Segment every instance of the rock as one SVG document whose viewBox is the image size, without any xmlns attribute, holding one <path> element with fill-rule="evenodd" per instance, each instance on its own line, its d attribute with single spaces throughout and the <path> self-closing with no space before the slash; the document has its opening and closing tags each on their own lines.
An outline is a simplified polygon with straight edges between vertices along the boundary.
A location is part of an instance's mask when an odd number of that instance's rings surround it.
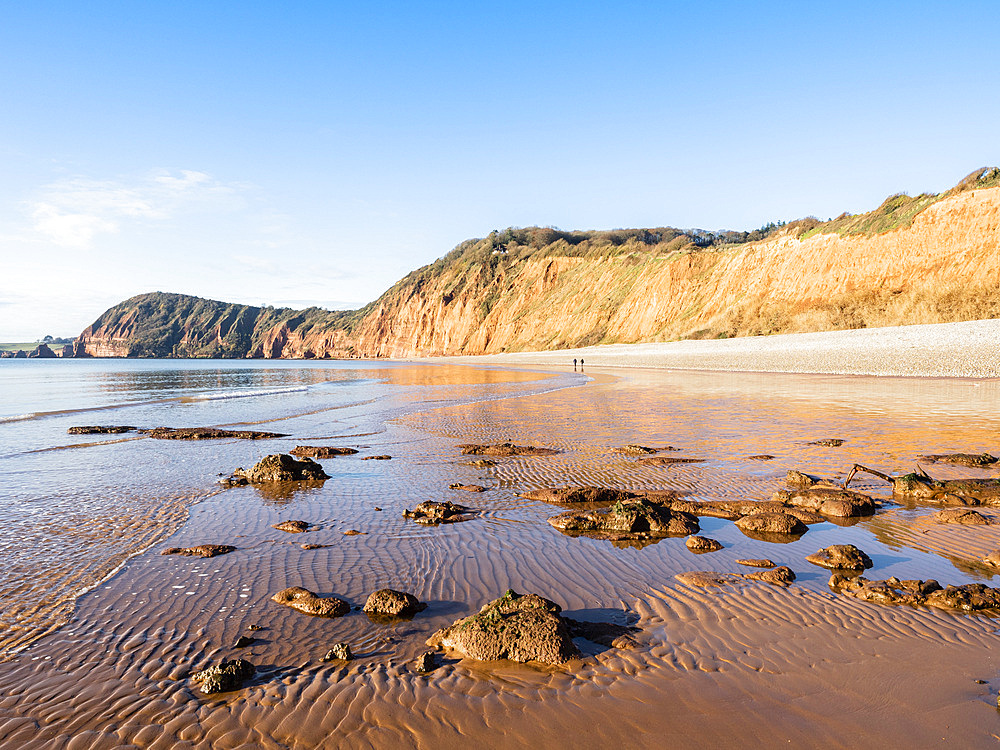
<svg viewBox="0 0 1000 750">
<path fill-rule="evenodd" d="M 357 454 L 359 451 L 352 448 L 320 446 L 297 446 L 289 452 L 292 456 L 318 458 L 331 458 L 336 456 Z"/>
<path fill-rule="evenodd" d="M 807 443 L 809 445 L 828 447 L 839 447 L 846 442 L 844 439 L 834 438 L 827 438 L 825 439 L 821 439 Z"/>
<path fill-rule="evenodd" d="M 788 486 L 797 489 L 809 489 L 815 487 L 820 487 L 834 489 L 842 489 L 839 485 L 832 481 L 820 477 L 795 470 L 789 470 L 786 475 L 786 482 Z"/>
<path fill-rule="evenodd" d="M 773 585 L 786 586 L 795 581 L 795 574 L 786 565 L 769 570 L 763 570 L 755 573 L 739 574 L 720 573 L 709 571 L 694 571 L 677 574 L 675 578 L 682 583 L 690 586 L 704 588 L 715 588 L 733 584 L 748 580 L 765 582 Z"/>
<path fill-rule="evenodd" d="M 272 528 L 290 533 L 301 533 L 309 531 L 311 524 L 302 520 L 287 520 L 271 526 Z"/>
<path fill-rule="evenodd" d="M 873 514 L 877 507 L 876 503 L 866 495 L 848 490 L 816 486 L 809 489 L 790 491 L 777 491 L 772 497 L 772 501 L 781 502 L 794 507 L 800 507 L 815 511 L 826 516 L 846 518 Z"/>
<path fill-rule="evenodd" d="M 234 648 L 242 648 L 247 647 L 253 644 L 257 640 L 251 636 L 240 635 L 234 644 Z"/>
<path fill-rule="evenodd" d="M 58 355 L 52 351 L 50 347 L 43 343 L 38 345 L 32 352 L 27 355 L 28 358 L 57 358 Z"/>
<path fill-rule="evenodd" d="M 566 532 L 580 532 L 614 540 L 658 538 L 673 535 L 677 536 L 695 533 L 699 530 L 697 518 L 681 511 L 675 511 L 663 506 L 653 505 L 640 499 L 619 502 L 606 509 L 567 512 L 547 519 L 551 526 Z"/>
<path fill-rule="evenodd" d="M 434 525 L 441 523 L 452 523 L 468 520 L 472 517 L 466 513 L 471 510 L 465 506 L 447 502 L 423 501 L 412 510 L 405 510 L 403 515 L 423 524 Z"/>
<path fill-rule="evenodd" d="M 747 460 L 751 460 L 764 461 L 773 460 L 776 456 L 769 454 L 756 454 L 756 455 L 747 456 Z"/>
<path fill-rule="evenodd" d="M 521 595 L 509 589 L 503 596 L 486 605 L 475 615 L 465 618 L 438 632 L 427 641 L 430 646 L 455 650 L 467 657 L 483 661 L 492 661 L 504 659 L 522 663 L 534 661 L 558 665 L 581 655 L 573 642 L 568 623 L 560 616 L 561 608 L 551 601 L 535 594 Z"/>
<path fill-rule="evenodd" d="M 330 617 L 339 617 L 345 615 L 351 610 L 347 602 L 336 597 L 321 597 L 301 587 L 290 587 L 274 595 L 270 598 L 276 602 L 313 616 Z"/>
<path fill-rule="evenodd" d="M 735 562 L 740 565 L 759 568 L 774 568 L 778 565 L 769 559 L 737 559 Z"/>
<path fill-rule="evenodd" d="M 13 355 L 14 358 L 26 358 L 28 357 L 28 353 L 26 351 L 22 350 L 17 350 Z"/>
<path fill-rule="evenodd" d="M 311 459 L 306 458 L 300 461 L 287 454 L 272 454 L 263 458 L 249 470 L 238 469 L 234 472 L 234 476 L 243 478 L 252 483 L 259 483 L 310 480 L 324 480 L 329 478 L 320 465 Z"/>
<path fill-rule="evenodd" d="M 777 534 L 798 535 L 806 532 L 807 528 L 805 524 L 793 515 L 783 512 L 763 512 L 744 516 L 735 521 L 735 525 L 743 531 L 767 534 Z"/>
<path fill-rule="evenodd" d="M 358 530 L 354 529 L 350 529 L 343 532 L 344 535 L 352 536 L 357 535 L 366 535 L 368 532 L 362 532 Z"/>
<path fill-rule="evenodd" d="M 119 434 L 136 431 L 137 427 L 133 426 L 115 425 L 107 425 L 103 426 L 93 425 L 88 426 L 75 426 L 68 428 L 67 432 L 74 435 L 97 434 Z"/>
<path fill-rule="evenodd" d="M 613 449 L 615 453 L 620 453 L 630 455 L 648 455 L 655 454 L 659 452 L 676 451 L 680 449 L 669 446 L 661 448 L 655 448 L 634 444 L 630 444 Z"/>
<path fill-rule="evenodd" d="M 321 659 L 325 662 L 336 660 L 347 661 L 353 660 L 354 657 L 349 644 L 345 642 L 341 642 L 333 645 Z"/>
<path fill-rule="evenodd" d="M 725 574 L 708 571 L 691 571 L 674 575 L 676 579 L 685 585 L 702 588 L 711 588 L 724 586 L 742 580 L 742 576 L 738 574 Z"/>
<path fill-rule="evenodd" d="M 464 465 L 478 467 L 492 467 L 496 466 L 496 462 L 488 459 L 480 459 L 461 463 Z"/>
<path fill-rule="evenodd" d="M 491 445 L 471 444 L 462 444 L 458 445 L 463 455 L 511 456 L 520 455 L 553 455 L 561 452 L 557 449 L 529 446 L 519 446 L 508 443 Z"/>
<path fill-rule="evenodd" d="M 634 493 L 621 490 L 588 486 L 582 487 L 544 488 L 530 491 L 521 495 L 523 498 L 556 504 L 579 503 L 611 503 L 628 500 L 638 496 Z"/>
<path fill-rule="evenodd" d="M 330 547 L 331 545 L 324 544 L 310 543 L 302 544 L 301 543 L 300 548 L 304 550 L 312 550 Z"/>
<path fill-rule="evenodd" d="M 392 618 L 402 618 L 411 617 L 426 608 L 426 604 L 418 601 L 416 597 L 410 594 L 387 588 L 373 592 L 369 596 L 362 610 L 369 615 Z"/>
<path fill-rule="evenodd" d="M 794 573 L 788 566 L 782 566 L 768 570 L 764 570 L 754 573 L 742 574 L 743 578 L 750 580 L 756 580 L 768 583 L 774 585 L 786 586 L 793 582 L 796 578 Z"/>
<path fill-rule="evenodd" d="M 722 549 L 723 545 L 716 540 L 700 536 L 693 535 L 688 537 L 685 543 L 687 548 L 693 552 L 698 553 L 712 552 Z"/>
<path fill-rule="evenodd" d="M 171 547 L 160 553 L 163 555 L 171 555 L 176 554 L 188 556 L 211 557 L 229 553 L 236 550 L 238 548 L 228 545 L 208 544 L 185 548 L 181 548 Z"/>
<path fill-rule="evenodd" d="M 806 560 L 811 563 L 825 568 L 860 571 L 872 567 L 873 563 L 869 556 L 852 544 L 832 545 L 807 556 Z"/>
<path fill-rule="evenodd" d="M 940 523 L 967 525 L 992 525 L 993 521 L 977 511 L 965 508 L 947 508 L 937 512 L 934 516 L 934 520 Z"/>
<path fill-rule="evenodd" d="M 214 428 L 180 428 L 158 427 L 147 430 L 138 431 L 152 438 L 159 439 L 192 440 L 233 438 L 254 440 L 287 437 L 287 434 L 270 432 L 252 431 L 237 431 Z"/>
<path fill-rule="evenodd" d="M 454 483 L 449 485 L 449 489 L 458 490 L 473 492 L 483 492 L 486 488 L 482 486 L 478 485 L 467 485 L 459 483 Z"/>
<path fill-rule="evenodd" d="M 241 659 L 222 661 L 220 664 L 192 674 L 191 679 L 197 683 L 201 683 L 201 691 L 207 694 L 232 691 L 240 688 L 245 681 L 253 677 L 256 672 L 255 666 L 248 661 Z"/>
<path fill-rule="evenodd" d="M 991 552 L 982 559 L 982 562 L 988 565 L 995 567 L 1000 567 L 1000 548 Z"/>
<path fill-rule="evenodd" d="M 384 455 L 375 455 L 363 457 L 362 456 L 361 460 L 391 460 L 392 456 L 382 454 Z"/>
<path fill-rule="evenodd" d="M 941 454 L 921 456 L 917 458 L 917 462 L 936 463 L 946 463 L 960 465 L 972 468 L 984 468 L 992 466 L 998 462 L 998 458 L 988 453 L 976 454 L 956 453 L 954 454 Z"/>
<path fill-rule="evenodd" d="M 426 673 L 434 670 L 437 666 L 437 656 L 433 651 L 429 651 L 422 654 L 414 660 L 413 665 L 414 670 L 421 673 Z"/>
<path fill-rule="evenodd" d="M 252 625 L 248 625 L 246 629 L 252 631 L 256 631 L 261 630 L 264 628 L 262 626 L 254 624 L 250 624 Z"/>
<path fill-rule="evenodd" d="M 650 456 L 637 459 L 636 463 L 646 465 L 662 465 L 683 464 L 700 463 L 705 461 L 704 459 L 672 457 L 664 456 Z"/>
<path fill-rule="evenodd" d="M 881 581 L 870 581 L 861 576 L 854 578 L 836 572 L 829 581 L 830 590 L 867 601 L 883 604 L 893 604 L 920 605 L 967 612 L 999 609 L 1000 605 L 1000 590 L 976 583 L 943 588 L 936 580 L 900 580 L 894 577 Z"/>
</svg>

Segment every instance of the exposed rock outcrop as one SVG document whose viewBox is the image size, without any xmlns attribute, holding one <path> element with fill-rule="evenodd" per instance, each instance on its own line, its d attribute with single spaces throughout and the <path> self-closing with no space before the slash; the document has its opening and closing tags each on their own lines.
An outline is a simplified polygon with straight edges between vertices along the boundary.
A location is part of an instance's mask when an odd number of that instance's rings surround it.
<svg viewBox="0 0 1000 750">
<path fill-rule="evenodd" d="M 741 517 L 735 521 L 735 525 L 745 533 L 762 534 L 769 535 L 773 534 L 780 535 L 801 535 L 807 531 L 807 526 L 800 520 L 793 515 L 783 512 L 763 512 Z"/>
<path fill-rule="evenodd" d="M 179 548 L 175 547 L 169 548 L 161 552 L 162 555 L 175 555 L 206 557 L 213 557 L 229 553 L 234 551 L 238 548 L 230 545 L 214 544 L 207 544 L 186 548 Z"/>
<path fill-rule="evenodd" d="M 462 444 L 458 446 L 463 455 L 483 455 L 499 457 L 526 455 L 553 455 L 561 452 L 556 449 L 532 446 L 520 446 L 508 443 L 491 445 L 477 444 Z"/>
<path fill-rule="evenodd" d="M 135 431 L 137 428 L 133 426 L 113 425 L 102 426 L 96 425 L 90 426 L 75 426 L 68 428 L 67 433 L 75 435 L 98 434 L 121 434 Z"/>
<path fill-rule="evenodd" d="M 288 452 L 293 456 L 325 459 L 343 455 L 353 455 L 359 452 L 357 449 L 345 447 L 315 446 L 297 446 Z"/>
<path fill-rule="evenodd" d="M 990 525 L 993 523 L 990 519 L 979 512 L 968 508 L 947 508 L 937 512 L 934 516 L 934 520 L 940 523 L 967 525 Z"/>
<path fill-rule="evenodd" d="M 832 545 L 807 556 L 806 560 L 818 566 L 836 570 L 848 570 L 861 571 L 872 567 L 873 563 L 869 556 L 854 545 L 850 544 L 843 545 Z"/>
<path fill-rule="evenodd" d="M 535 594 L 521 595 L 509 589 L 503 596 L 487 604 L 475 615 L 465 618 L 434 634 L 428 641 L 429 646 L 454 650 L 467 657 L 483 661 L 511 660 L 517 662 L 537 662 L 560 665 L 581 655 L 573 642 L 569 624 L 560 616 L 561 608 L 553 602 Z"/>
<path fill-rule="evenodd" d="M 158 427 L 147 430 L 140 430 L 141 433 L 157 439 L 188 440 L 217 439 L 243 439 L 254 440 L 278 438 L 288 436 L 281 433 L 258 431 L 230 430 L 210 427 L 182 428 Z"/>
<path fill-rule="evenodd" d="M 616 541 L 635 539 L 649 539 L 692 534 L 699 530 L 699 524 L 695 516 L 660 505 L 654 505 L 638 499 L 616 503 L 605 509 L 566 512 L 548 519 L 549 524 L 564 532 L 576 532 Z"/>
<path fill-rule="evenodd" d="M 251 662 L 241 659 L 222 661 L 220 664 L 192 674 L 191 678 L 194 682 L 199 683 L 201 691 L 206 694 L 232 691 L 240 688 L 245 681 L 253 677 L 256 672 L 256 668 Z"/>
<path fill-rule="evenodd" d="M 582 487 L 544 488 L 530 491 L 522 494 L 523 498 L 557 504 L 582 503 L 613 503 L 633 499 L 638 496 L 634 493 L 621 490 L 598 487 L 585 486 Z"/>
<path fill-rule="evenodd" d="M 347 602 L 334 596 L 326 597 L 320 597 L 316 594 L 300 587 L 290 587 L 279 592 L 271 597 L 272 601 L 313 616 L 326 617 L 340 617 L 350 612 L 350 607 Z"/>
<path fill-rule="evenodd" d="M 991 588 L 979 583 L 943 587 L 935 580 L 901 580 L 894 577 L 880 581 L 870 581 L 862 577 L 851 577 L 840 574 L 834 574 L 828 584 L 833 591 L 880 604 L 898 604 L 930 606 L 937 608 L 969 612 L 1000 609 L 1000 589 Z"/>
<path fill-rule="evenodd" d="M 688 537 L 685 543 L 686 547 L 691 551 L 697 553 L 703 553 L 716 551 L 722 549 L 723 545 L 717 540 L 701 536 L 693 535 Z"/>
<path fill-rule="evenodd" d="M 917 462 L 934 463 L 944 463 L 960 465 L 972 468 L 988 468 L 996 464 L 1000 459 L 988 453 L 976 454 L 957 453 L 953 454 L 947 454 L 925 455 L 917 458 Z"/>
<path fill-rule="evenodd" d="M 815 486 L 811 488 L 792 491 L 778 491 L 772 496 L 772 500 L 793 506 L 815 511 L 825 516 L 844 518 L 872 515 L 878 506 L 869 496 L 849 490 Z"/>
<path fill-rule="evenodd" d="M 362 610 L 371 617 L 380 618 L 408 618 L 425 609 L 427 605 L 421 602 L 414 596 L 408 593 L 386 588 L 373 592 L 368 598 Z"/>
<path fill-rule="evenodd" d="M 298 460 L 286 454 L 271 454 L 262 459 L 249 470 L 239 468 L 235 470 L 233 476 L 254 483 L 280 482 L 310 480 L 324 480 L 329 478 L 320 465 L 309 458 Z"/>
<path fill-rule="evenodd" d="M 272 525 L 272 528 L 283 531 L 287 533 L 301 533 L 309 531 L 312 525 L 309 522 L 302 520 L 286 520 Z"/>
<path fill-rule="evenodd" d="M 430 525 L 459 522 L 471 519 L 470 508 L 450 502 L 423 501 L 412 510 L 405 510 L 403 515 L 419 523 Z"/>
</svg>

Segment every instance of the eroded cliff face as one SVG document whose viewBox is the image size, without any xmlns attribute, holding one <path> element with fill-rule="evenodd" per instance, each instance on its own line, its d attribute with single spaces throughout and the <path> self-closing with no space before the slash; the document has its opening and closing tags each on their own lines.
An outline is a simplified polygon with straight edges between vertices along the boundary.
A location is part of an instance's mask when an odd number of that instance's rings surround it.
<svg viewBox="0 0 1000 750">
<path fill-rule="evenodd" d="M 719 250 L 684 249 L 665 253 L 631 244 L 580 257 L 556 252 L 495 253 L 480 262 L 457 262 L 406 277 L 366 310 L 348 313 L 278 311 L 219 303 L 199 316 L 178 314 L 171 317 L 171 350 L 136 350 L 136 339 L 149 336 L 149 305 L 132 300 L 111 309 L 81 335 L 77 346 L 93 356 L 154 356 L 353 357 L 402 357 L 487 353 L 561 348 L 586 345 L 943 322 L 1000 317 L 1000 187 L 962 192 L 933 204 L 918 214 L 911 225 L 873 236 L 821 234 L 798 240 L 792 232 L 778 233 L 763 241 Z M 160 295 L 183 300 L 182 308 L 200 309 L 188 296 Z"/>
</svg>

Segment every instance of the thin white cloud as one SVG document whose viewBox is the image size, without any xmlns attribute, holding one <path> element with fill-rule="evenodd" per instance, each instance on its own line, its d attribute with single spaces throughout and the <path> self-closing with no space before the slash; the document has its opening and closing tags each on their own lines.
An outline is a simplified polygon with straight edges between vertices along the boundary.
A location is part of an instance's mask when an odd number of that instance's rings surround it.
<svg viewBox="0 0 1000 750">
<path fill-rule="evenodd" d="M 61 246 L 75 248 L 89 248 L 97 235 L 118 233 L 126 221 L 167 220 L 186 210 L 207 205 L 223 206 L 247 186 L 218 182 L 206 173 L 189 170 L 173 173 L 161 170 L 130 182 L 125 180 L 100 180 L 78 177 L 61 180 L 44 186 L 34 199 L 26 203 L 26 211 L 35 235 Z"/>
</svg>

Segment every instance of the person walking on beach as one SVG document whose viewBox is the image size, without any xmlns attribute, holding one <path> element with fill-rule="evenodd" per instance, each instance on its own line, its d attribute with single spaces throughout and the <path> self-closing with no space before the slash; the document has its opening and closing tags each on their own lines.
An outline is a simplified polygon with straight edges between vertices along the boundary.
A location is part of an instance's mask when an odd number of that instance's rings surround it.
<svg viewBox="0 0 1000 750">
<path fill-rule="evenodd" d="M 573 360 L 574 371 L 578 370 L 577 369 L 577 360 L 575 357 Z"/>
<path fill-rule="evenodd" d="M 584 360 L 582 357 L 580 360 L 580 368 L 582 372 L 584 365 Z"/>
</svg>

